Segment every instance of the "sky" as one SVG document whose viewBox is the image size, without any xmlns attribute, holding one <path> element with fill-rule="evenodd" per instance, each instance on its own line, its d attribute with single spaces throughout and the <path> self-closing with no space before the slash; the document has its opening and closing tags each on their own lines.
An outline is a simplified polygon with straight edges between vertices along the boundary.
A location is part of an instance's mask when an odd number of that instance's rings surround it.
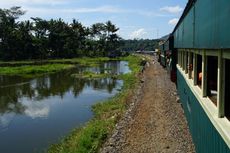
<svg viewBox="0 0 230 153">
<path fill-rule="evenodd" d="M 100 22 L 105 22 L 109 20 L 116 25 L 119 29 L 118 33 L 122 38 L 127 39 L 154 39 L 159 38 L 168 34 L 173 30 L 177 22 L 181 15 L 188 0 L 0 0 L 0 8 L 9 8 L 13 6 L 21 6 L 23 10 L 27 13 L 19 19 L 24 20 L 30 19 L 30 17 L 39 17 L 48 20 L 52 18 L 56 19 L 61 18 L 65 21 L 70 23 L 74 17 L 76 19 L 84 25 L 89 26 L 95 23 Z"/>
</svg>

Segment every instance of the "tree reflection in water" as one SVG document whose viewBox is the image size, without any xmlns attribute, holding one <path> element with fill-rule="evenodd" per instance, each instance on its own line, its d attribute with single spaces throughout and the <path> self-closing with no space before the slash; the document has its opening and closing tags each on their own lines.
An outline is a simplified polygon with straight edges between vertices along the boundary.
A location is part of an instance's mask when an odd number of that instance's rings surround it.
<svg viewBox="0 0 230 153">
<path fill-rule="evenodd" d="M 82 72 L 88 70 L 99 73 L 110 73 L 117 74 L 130 72 L 126 62 L 113 61 L 115 62 L 111 62 L 105 63 L 93 68 L 77 67 L 73 69 L 60 72 L 33 79 L 16 76 L 0 76 L 0 125 L 5 126 L 12 117 L 16 114 L 23 114 L 29 116 L 33 118 L 40 117 L 46 117 L 49 112 L 49 105 L 44 104 L 44 99 L 48 99 L 57 96 L 62 99 L 67 92 L 71 92 L 76 98 L 80 95 L 84 88 L 91 87 L 96 90 L 107 90 L 108 93 L 111 93 L 116 86 L 117 80 L 109 78 L 99 79 L 85 79 L 75 78 L 71 77 L 71 74 Z"/>
</svg>

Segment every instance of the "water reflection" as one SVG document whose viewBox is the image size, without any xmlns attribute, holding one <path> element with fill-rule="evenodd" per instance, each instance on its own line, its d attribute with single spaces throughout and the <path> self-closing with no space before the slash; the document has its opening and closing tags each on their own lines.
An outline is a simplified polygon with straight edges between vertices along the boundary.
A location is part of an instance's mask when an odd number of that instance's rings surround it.
<svg viewBox="0 0 230 153">
<path fill-rule="evenodd" d="M 101 73 L 112 73 L 117 74 L 130 72 L 126 62 L 120 61 L 122 62 L 110 62 L 102 64 L 100 66 L 93 68 L 85 68 L 76 66 L 76 68 L 69 70 L 32 79 L 15 76 L 0 76 L 0 151 L 9 152 L 21 151 L 22 152 L 32 152 L 35 148 L 38 149 L 45 148 L 49 143 L 54 142 L 62 135 L 65 134 L 74 127 L 78 126 L 91 118 L 92 114 L 90 106 L 97 101 L 113 96 L 122 85 L 123 81 L 109 78 L 99 79 L 83 79 L 71 77 L 72 74 L 88 70 Z M 23 137 L 23 135 L 27 135 L 26 140 L 16 141 L 15 136 Z M 17 143 L 13 149 L 10 145 L 14 144 Z M 38 134 L 40 133 L 46 134 L 44 135 Z M 36 142 L 30 140 L 36 140 Z"/>
<path fill-rule="evenodd" d="M 14 116 L 15 116 L 15 113 L 6 113 L 0 116 L 0 125 L 1 131 L 5 130 L 9 125 L 11 121 L 12 121 Z"/>
</svg>

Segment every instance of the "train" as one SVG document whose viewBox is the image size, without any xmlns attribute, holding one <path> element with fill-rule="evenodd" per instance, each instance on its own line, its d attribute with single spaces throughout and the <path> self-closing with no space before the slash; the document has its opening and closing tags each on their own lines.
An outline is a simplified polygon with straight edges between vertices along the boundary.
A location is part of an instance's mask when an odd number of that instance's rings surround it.
<svg viewBox="0 0 230 153">
<path fill-rule="evenodd" d="M 195 148 L 197 153 L 230 153 L 230 71 L 230 19 L 230 0 L 188 0 L 187 4 L 177 24 L 167 39 L 159 43 L 159 57 L 158 59 L 161 65 L 169 72 L 171 80 L 176 83 L 178 93 L 188 124 Z"/>
<path fill-rule="evenodd" d="M 160 41 L 159 44 L 159 49 L 158 60 L 163 67 L 166 68 L 170 76 L 171 81 L 176 83 L 176 76 L 177 68 L 176 70 L 177 58 L 177 50 L 178 49 L 174 48 L 174 37 L 171 33 L 165 41 Z"/>
</svg>

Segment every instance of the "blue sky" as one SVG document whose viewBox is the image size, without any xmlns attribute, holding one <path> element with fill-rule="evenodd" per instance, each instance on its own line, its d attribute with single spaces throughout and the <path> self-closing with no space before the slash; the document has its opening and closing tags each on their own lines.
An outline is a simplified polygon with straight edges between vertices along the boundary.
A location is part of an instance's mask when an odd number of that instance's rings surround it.
<svg viewBox="0 0 230 153">
<path fill-rule="evenodd" d="M 99 22 L 105 22 L 110 20 L 120 28 L 118 33 L 123 39 L 146 38 L 152 39 L 163 36 L 171 32 L 182 13 L 185 6 L 188 0 L 0 0 L 0 8 L 9 8 L 12 6 L 22 6 L 22 8 L 28 12 L 20 20 L 30 19 L 30 17 L 40 17 L 44 19 L 57 18 L 62 18 L 67 22 L 71 22 L 73 18 L 77 19 L 86 26 L 89 26 L 94 23 Z"/>
</svg>

